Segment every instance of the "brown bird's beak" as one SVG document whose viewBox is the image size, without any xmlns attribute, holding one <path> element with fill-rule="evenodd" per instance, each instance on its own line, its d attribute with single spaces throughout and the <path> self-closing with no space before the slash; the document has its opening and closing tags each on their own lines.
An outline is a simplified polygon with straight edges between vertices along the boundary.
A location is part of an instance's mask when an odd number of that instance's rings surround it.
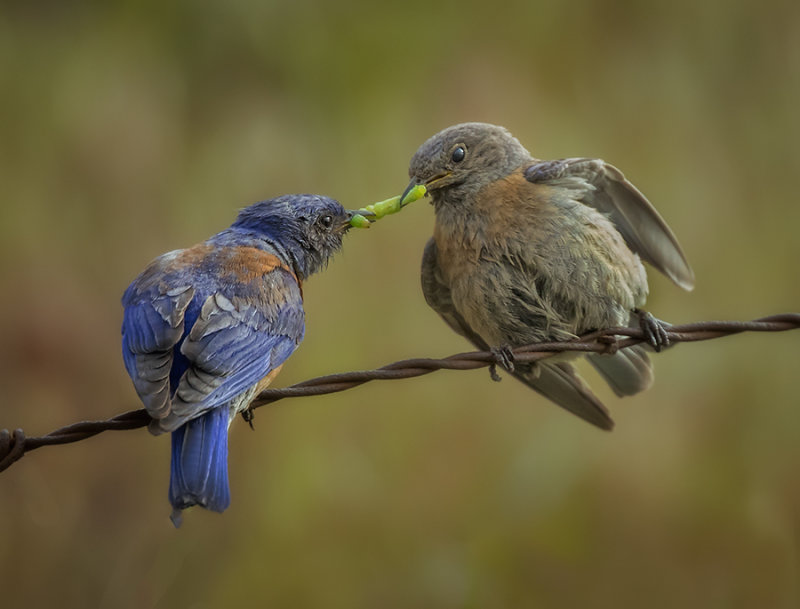
<svg viewBox="0 0 800 609">
<path fill-rule="evenodd" d="M 408 194 L 418 186 L 422 185 L 426 189 L 422 192 L 426 195 L 431 191 L 447 185 L 451 174 L 448 172 L 438 174 L 429 179 L 425 180 L 415 175 L 408 184 L 400 197 L 400 205 L 403 206 L 411 202 L 408 199 Z M 423 196 L 418 193 L 411 201 L 415 201 Z"/>
<path fill-rule="evenodd" d="M 400 198 L 401 204 L 402 206 L 402 202 L 405 201 L 410 191 L 418 185 L 422 183 L 422 180 L 416 177 L 413 177 L 410 182 L 406 188 L 403 192 Z"/>
<path fill-rule="evenodd" d="M 445 173 L 436 175 L 426 180 L 416 176 L 412 178 L 408 185 L 401 196 L 401 205 L 405 204 L 408 195 L 417 185 L 424 185 L 427 192 L 429 192 L 447 184 L 447 180 L 451 175 L 450 171 Z"/>
<path fill-rule="evenodd" d="M 450 183 L 451 172 L 447 172 L 440 174 L 436 175 L 424 182 L 424 184 L 427 190 L 434 190 Z"/>
</svg>

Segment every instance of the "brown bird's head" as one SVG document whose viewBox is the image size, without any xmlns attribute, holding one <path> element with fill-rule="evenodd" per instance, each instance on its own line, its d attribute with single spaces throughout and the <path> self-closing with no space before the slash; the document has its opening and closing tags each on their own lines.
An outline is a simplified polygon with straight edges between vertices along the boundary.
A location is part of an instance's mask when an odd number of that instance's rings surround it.
<svg viewBox="0 0 800 609">
<path fill-rule="evenodd" d="M 410 160 L 409 174 L 411 181 L 405 193 L 418 184 L 424 185 L 432 197 L 435 207 L 445 201 L 457 202 L 465 199 L 468 194 L 477 192 L 483 186 L 507 175 L 531 158 L 529 152 L 503 127 L 485 123 L 463 123 L 446 128 L 423 143 Z"/>
</svg>

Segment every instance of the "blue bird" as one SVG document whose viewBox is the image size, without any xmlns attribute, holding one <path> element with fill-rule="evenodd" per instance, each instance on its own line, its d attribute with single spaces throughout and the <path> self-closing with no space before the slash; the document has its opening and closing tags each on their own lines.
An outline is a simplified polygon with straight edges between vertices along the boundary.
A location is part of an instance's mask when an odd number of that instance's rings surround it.
<svg viewBox="0 0 800 609">
<path fill-rule="evenodd" d="M 169 252 L 152 261 L 123 294 L 122 350 L 125 367 L 152 421 L 149 428 L 153 434 L 172 432 L 171 472 L 169 492 L 173 524 L 180 527 L 182 510 L 194 505 L 222 513 L 230 504 L 227 464 L 228 428 L 236 414 L 247 409 L 253 398 L 266 388 L 305 336 L 302 281 L 323 267 L 340 247 L 353 215 L 333 199 L 315 195 L 288 195 L 250 205 L 241 211 L 232 226 L 191 248 Z"/>
</svg>

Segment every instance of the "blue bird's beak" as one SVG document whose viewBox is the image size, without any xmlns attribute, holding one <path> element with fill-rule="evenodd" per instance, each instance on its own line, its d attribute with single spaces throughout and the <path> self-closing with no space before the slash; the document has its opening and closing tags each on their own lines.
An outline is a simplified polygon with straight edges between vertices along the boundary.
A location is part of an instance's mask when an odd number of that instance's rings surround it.
<svg viewBox="0 0 800 609">
<path fill-rule="evenodd" d="M 359 210 L 347 210 L 346 220 L 343 225 L 343 229 L 354 227 L 355 228 L 369 228 L 371 224 L 369 219 L 375 217 L 375 214 L 365 209 Z"/>
</svg>

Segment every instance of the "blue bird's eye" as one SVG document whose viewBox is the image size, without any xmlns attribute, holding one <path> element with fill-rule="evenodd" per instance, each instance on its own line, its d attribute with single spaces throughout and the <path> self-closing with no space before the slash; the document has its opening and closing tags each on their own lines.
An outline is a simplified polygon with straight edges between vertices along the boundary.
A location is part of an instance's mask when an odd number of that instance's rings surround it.
<svg viewBox="0 0 800 609">
<path fill-rule="evenodd" d="M 322 216 L 319 220 L 320 225 L 326 229 L 330 229 L 333 223 L 333 218 L 329 215 L 324 215 L 326 216 Z"/>
<path fill-rule="evenodd" d="M 459 163 L 465 159 L 466 152 L 463 146 L 458 146 L 453 150 L 451 158 L 454 163 Z"/>
</svg>

